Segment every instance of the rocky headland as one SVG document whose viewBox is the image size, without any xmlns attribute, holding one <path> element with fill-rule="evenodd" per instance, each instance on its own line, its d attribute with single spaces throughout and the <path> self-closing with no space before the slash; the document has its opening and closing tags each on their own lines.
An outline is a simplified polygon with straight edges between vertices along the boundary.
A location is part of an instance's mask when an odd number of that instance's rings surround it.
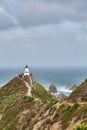
<svg viewBox="0 0 87 130">
<path fill-rule="evenodd" d="M 73 130 L 75 126 L 76 126 L 83 123 L 87 123 L 87 80 L 86 80 L 79 86 L 74 90 L 68 98 L 66 97 L 62 94 L 60 96 L 60 100 L 52 95 L 47 91 L 44 88 L 44 87 L 35 81 L 32 75 L 28 75 L 24 77 L 21 75 L 22 76 L 18 76 L 11 80 L 11 81 L 1 88 L 0 89 L 0 130 Z M 29 88 L 27 87 L 26 82 L 31 88 L 31 93 L 30 97 L 27 93 Z M 61 97 L 64 99 L 63 101 L 61 98 Z M 32 81 L 32 86 L 31 83 L 31 79 Z"/>
</svg>

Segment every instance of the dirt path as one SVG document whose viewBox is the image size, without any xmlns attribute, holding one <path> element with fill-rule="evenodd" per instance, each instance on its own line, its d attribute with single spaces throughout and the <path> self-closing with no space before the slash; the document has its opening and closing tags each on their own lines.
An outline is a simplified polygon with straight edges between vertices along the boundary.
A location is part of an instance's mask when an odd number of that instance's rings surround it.
<svg viewBox="0 0 87 130">
<path fill-rule="evenodd" d="M 24 81 L 28 89 L 27 94 L 29 96 L 31 96 L 31 86 L 25 81 Z"/>
</svg>

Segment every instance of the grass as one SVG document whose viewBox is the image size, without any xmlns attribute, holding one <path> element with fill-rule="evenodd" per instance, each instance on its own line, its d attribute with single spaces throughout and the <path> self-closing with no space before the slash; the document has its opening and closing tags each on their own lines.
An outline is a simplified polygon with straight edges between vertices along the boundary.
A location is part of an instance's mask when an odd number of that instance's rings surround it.
<svg viewBox="0 0 87 130">
<path fill-rule="evenodd" d="M 4 116 L 2 124 L 0 124 L 0 128 L 1 128 L 0 130 L 5 130 L 6 128 L 6 130 L 10 129 L 8 130 L 12 129 L 11 130 L 15 129 L 14 125 L 12 124 L 16 124 L 14 123 L 18 121 L 17 120 L 18 116 L 21 111 L 21 110 L 20 106 L 15 106 L 15 103 L 19 101 L 21 101 L 22 97 L 23 97 L 27 90 L 27 88 L 22 80 L 18 77 L 16 77 L 3 87 L 0 89 L 0 113 L 3 114 L 3 118 Z"/>
<path fill-rule="evenodd" d="M 13 125 L 9 123 L 10 124 L 7 124 L 4 128 L 0 129 L 1 130 L 16 130 L 16 126 L 15 128 Z"/>
<path fill-rule="evenodd" d="M 34 88 L 32 93 L 33 97 L 38 98 L 43 102 L 46 103 L 52 102 L 54 105 L 58 100 L 56 98 L 47 91 L 44 89 L 44 87 L 37 83 L 36 84 L 35 90 Z"/>
<path fill-rule="evenodd" d="M 4 121 L 2 125 L 1 126 L 0 130 L 16 130 L 16 125 L 15 125 L 17 122 L 19 113 L 21 112 L 21 108 L 15 108 L 15 109 L 11 111 L 4 114 Z"/>
<path fill-rule="evenodd" d="M 85 120 L 87 116 L 87 104 L 79 105 L 78 103 L 74 103 L 73 106 L 67 106 L 64 104 L 62 104 L 59 108 L 59 110 L 58 108 L 54 117 L 54 122 L 56 122 L 60 120 L 61 120 L 62 128 L 63 130 L 66 129 L 74 117 L 76 117 L 75 122 L 76 122 L 81 119 Z"/>
<path fill-rule="evenodd" d="M 31 112 L 30 112 L 28 117 L 27 118 L 27 122 L 30 122 L 31 119 L 34 118 L 37 113 L 35 110 L 31 110 Z"/>
<path fill-rule="evenodd" d="M 0 123 L 0 130 L 16 130 L 18 126 L 19 120 L 21 115 L 23 116 L 23 120 L 21 122 L 22 126 L 23 125 L 21 129 L 24 130 L 29 127 L 30 130 L 32 130 L 34 123 L 38 121 L 38 119 L 35 119 L 37 113 L 37 116 L 40 110 L 43 106 L 44 105 L 46 107 L 46 110 L 50 108 L 56 103 L 59 101 L 52 95 L 43 88 L 40 84 L 36 83 L 34 84 L 35 86 L 32 91 L 32 97 L 26 96 L 27 88 L 24 82 L 18 77 L 16 77 L 3 87 L 0 90 L 0 114 L 4 115 L 3 116 L 3 118 Z M 28 111 L 28 113 L 22 115 L 23 110 L 24 111 Z M 45 122 L 47 123 L 45 124 L 49 124 L 52 122 L 49 120 Z M 42 108 L 42 112 L 46 112 L 44 111 L 45 107 L 43 110 Z M 39 100 L 34 100 L 34 98 L 37 99 Z M 51 112 L 50 110 L 50 114 L 52 114 Z M 53 111 L 54 113 L 54 108 Z"/>
<path fill-rule="evenodd" d="M 87 78 L 81 85 L 74 90 L 68 98 L 68 100 L 69 100 L 73 102 L 75 102 L 79 100 L 79 99 L 84 102 L 87 102 Z"/>
<path fill-rule="evenodd" d="M 7 113 L 5 118 L 7 122 L 9 122 L 16 118 L 20 111 L 20 108 L 14 108 L 16 109 L 8 114 L 9 113 Z"/>
<path fill-rule="evenodd" d="M 76 103 L 72 106 L 67 106 L 64 104 L 62 104 L 59 108 L 59 110 L 58 108 L 54 118 L 54 122 L 56 122 L 60 120 L 61 120 L 62 124 L 61 122 L 62 126 L 62 128 L 63 130 L 67 128 L 70 122 L 75 115 L 75 112 L 78 111 L 79 104 Z"/>
<path fill-rule="evenodd" d="M 21 91 L 17 92 L 7 96 L 2 96 L 4 97 L 0 99 L 0 113 L 3 113 L 10 107 L 18 100 L 19 100 L 21 96 L 21 92 L 19 92 Z"/>
<path fill-rule="evenodd" d="M 29 130 L 32 130 L 33 127 L 32 124 L 34 122 L 30 123 L 32 121 L 32 117 L 33 119 L 37 113 L 35 110 L 31 110 L 29 114 L 26 119 L 27 122 L 23 125 L 22 130 L 25 130 L 29 125 Z"/>
<path fill-rule="evenodd" d="M 77 126 L 72 130 L 87 130 L 87 125 L 86 124 L 82 124 Z"/>
</svg>

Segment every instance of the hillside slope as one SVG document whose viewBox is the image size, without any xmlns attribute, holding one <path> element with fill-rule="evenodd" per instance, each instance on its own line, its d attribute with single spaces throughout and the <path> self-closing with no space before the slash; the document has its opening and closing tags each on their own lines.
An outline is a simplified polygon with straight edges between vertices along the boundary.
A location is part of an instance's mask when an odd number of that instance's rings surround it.
<svg viewBox="0 0 87 130">
<path fill-rule="evenodd" d="M 87 102 L 87 78 L 83 83 L 72 92 L 68 99 L 68 100 L 72 102 L 81 101 L 79 102 L 83 101 L 81 102 Z"/>
<path fill-rule="evenodd" d="M 87 122 L 87 104 L 86 102 L 82 102 L 83 94 L 86 89 L 87 80 L 86 80 L 69 96 L 68 100 L 64 101 L 63 103 L 59 103 L 56 97 L 55 97 L 45 90 L 44 87 L 39 84 L 35 81 L 33 79 L 32 96 L 30 97 L 26 95 L 27 91 L 27 87 L 25 83 L 25 81 L 29 82 L 28 77 L 25 77 L 24 79 L 19 76 L 12 80 L 7 84 L 0 89 L 0 130 L 73 130 L 74 127 L 79 124 Z M 77 92 L 78 88 L 79 90 L 78 96 L 76 96 L 74 100 L 71 99 L 73 99 L 71 95 L 72 95 Z M 79 98 L 80 96 L 81 100 L 77 103 L 77 101 Z"/>
<path fill-rule="evenodd" d="M 2 119 L 0 121 L 0 130 L 11 130 L 20 129 L 20 130 L 24 129 L 25 126 L 31 128 L 33 124 L 32 123 L 35 123 L 35 121 L 37 118 L 32 120 L 32 116 L 33 118 L 36 114 L 38 118 L 41 113 L 39 113 L 45 110 L 48 104 L 55 104 L 57 101 L 57 99 L 44 89 L 41 85 L 36 82 L 35 83 L 32 90 L 32 97 L 30 97 L 26 96 L 27 90 L 26 84 L 25 83 L 23 79 L 22 79 L 18 76 L 12 80 L 7 84 L 0 89 L 0 116 L 2 116 Z M 29 121 L 31 120 L 32 122 L 30 127 Z"/>
</svg>

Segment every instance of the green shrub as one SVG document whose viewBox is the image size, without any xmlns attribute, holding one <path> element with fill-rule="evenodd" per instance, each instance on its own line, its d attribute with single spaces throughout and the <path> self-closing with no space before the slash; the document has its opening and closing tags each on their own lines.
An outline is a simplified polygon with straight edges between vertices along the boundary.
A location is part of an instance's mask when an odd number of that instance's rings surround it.
<svg viewBox="0 0 87 130">
<path fill-rule="evenodd" d="M 16 129 L 12 124 L 8 124 L 5 126 L 4 127 L 2 130 L 16 130 Z"/>
<path fill-rule="evenodd" d="M 85 124 L 80 125 L 76 126 L 73 130 L 87 130 L 87 125 Z"/>
<path fill-rule="evenodd" d="M 27 96 L 23 97 L 24 102 L 29 103 L 27 102 L 31 102 L 35 99 L 32 97 Z"/>
</svg>

